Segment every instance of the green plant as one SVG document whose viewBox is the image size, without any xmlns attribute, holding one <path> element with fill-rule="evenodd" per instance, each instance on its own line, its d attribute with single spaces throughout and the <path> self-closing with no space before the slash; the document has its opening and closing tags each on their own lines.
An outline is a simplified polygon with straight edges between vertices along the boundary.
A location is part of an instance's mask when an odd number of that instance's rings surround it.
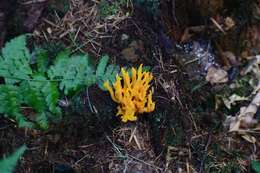
<svg viewBox="0 0 260 173">
<path fill-rule="evenodd" d="M 110 2 L 107 0 L 101 0 L 99 4 L 99 14 L 102 18 L 106 18 L 105 17 L 117 14 L 121 9 L 122 7 L 126 6 L 127 2 L 127 0 L 118 0 L 111 2 Z"/>
<path fill-rule="evenodd" d="M 259 162 L 255 160 L 254 159 L 251 163 L 252 168 L 256 173 L 260 173 L 260 162 Z"/>
<path fill-rule="evenodd" d="M 115 82 L 116 78 L 115 78 L 117 74 L 118 74 L 120 70 L 119 66 L 113 65 L 108 65 L 109 56 L 108 58 L 107 54 L 105 57 L 104 55 L 97 67 L 96 74 L 96 82 L 101 90 L 107 90 L 104 87 L 104 83 L 105 81 L 109 81 L 111 84 Z"/>
<path fill-rule="evenodd" d="M 43 69 L 39 68 L 36 70 L 32 69 L 31 60 L 32 57 L 26 45 L 26 36 L 22 35 L 8 42 L 2 50 L 2 55 L 0 58 L 0 76 L 4 78 L 5 84 L 0 85 L 0 101 L 4 104 L 1 104 L 0 109 L 0 113 L 10 118 L 15 119 L 20 127 L 27 127 L 31 128 L 35 125 L 43 129 L 47 129 L 48 125 L 48 117 L 50 113 L 56 114 L 57 115 L 61 113 L 60 109 L 57 105 L 59 94 L 56 82 L 52 82 L 48 80 L 44 73 Z M 27 117 L 23 116 L 21 108 L 25 107 L 28 109 L 22 109 L 27 111 Z"/>
<path fill-rule="evenodd" d="M 0 108 L 0 114 L 15 120 L 21 128 L 22 127 L 48 129 L 48 121 L 51 120 L 59 119 L 61 115 L 61 110 L 58 104 L 59 98 L 65 95 L 68 96 L 72 95 L 77 91 L 81 89 L 92 85 L 97 84 L 103 89 L 101 86 L 105 80 L 113 81 L 119 68 L 114 65 L 108 65 L 108 56 L 102 57 L 98 65 L 96 71 L 94 65 L 90 63 L 88 55 L 71 55 L 70 50 L 64 50 L 57 55 L 52 63 L 48 63 L 48 53 L 42 49 L 37 49 L 32 55 L 26 46 L 26 35 L 22 35 L 8 42 L 2 50 L 2 56 L 0 56 L 0 77 L 4 77 L 5 84 L 0 84 L 0 99 L 1 103 Z"/>
<path fill-rule="evenodd" d="M 2 160 L 0 160 L 0 167 L 1 173 L 12 173 L 17 163 L 17 162 L 26 149 L 26 146 L 24 145 L 22 146 L 16 150 L 13 154 L 6 158 Z"/>
</svg>

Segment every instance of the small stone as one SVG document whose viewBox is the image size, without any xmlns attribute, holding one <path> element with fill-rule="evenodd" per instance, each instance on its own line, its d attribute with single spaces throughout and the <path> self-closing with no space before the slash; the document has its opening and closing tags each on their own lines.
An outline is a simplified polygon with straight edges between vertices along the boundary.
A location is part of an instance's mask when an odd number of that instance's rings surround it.
<svg viewBox="0 0 260 173">
<path fill-rule="evenodd" d="M 50 35 L 52 32 L 51 28 L 49 27 L 48 26 L 47 31 Z"/>
<path fill-rule="evenodd" d="M 126 34 L 122 34 L 121 39 L 121 41 L 125 41 L 129 39 L 129 36 Z"/>
</svg>

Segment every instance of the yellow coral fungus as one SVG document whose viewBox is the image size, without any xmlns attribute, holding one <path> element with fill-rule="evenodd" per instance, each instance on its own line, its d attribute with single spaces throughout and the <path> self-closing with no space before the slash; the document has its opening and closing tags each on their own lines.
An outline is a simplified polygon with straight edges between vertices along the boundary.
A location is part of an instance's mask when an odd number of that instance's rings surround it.
<svg viewBox="0 0 260 173">
<path fill-rule="evenodd" d="M 153 75 L 149 72 L 143 72 L 142 69 L 142 64 L 138 69 L 132 68 L 132 72 L 130 77 L 129 73 L 124 70 L 126 69 L 122 68 L 121 71 L 122 77 L 121 77 L 117 75 L 116 80 L 113 84 L 113 88 L 107 80 L 104 84 L 104 87 L 110 92 L 111 98 L 120 105 L 117 107 L 118 111 L 117 115 L 120 116 L 123 122 L 131 121 L 135 121 L 137 119 L 136 115 L 137 113 L 152 112 L 155 108 L 155 104 L 152 100 L 152 91 L 148 88 L 150 88 L 150 82 L 153 78 Z"/>
</svg>

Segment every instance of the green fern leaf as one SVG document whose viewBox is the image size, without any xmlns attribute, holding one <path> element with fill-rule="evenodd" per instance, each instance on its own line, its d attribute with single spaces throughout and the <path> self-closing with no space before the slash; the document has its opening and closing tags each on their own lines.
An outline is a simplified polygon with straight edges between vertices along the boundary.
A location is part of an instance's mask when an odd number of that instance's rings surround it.
<svg viewBox="0 0 260 173">
<path fill-rule="evenodd" d="M 0 114 L 2 114 L 10 118 L 15 119 L 18 124 L 19 127 L 26 127 L 30 128 L 32 127 L 32 123 L 28 121 L 27 120 L 20 112 L 20 107 L 22 103 L 22 96 L 18 87 L 10 85 L 0 85 L 0 103 L 1 101 L 0 108 Z"/>
<path fill-rule="evenodd" d="M 8 85 L 0 85 L 0 103 L 1 101 L 0 108 L 0 113 L 5 114 L 11 114 L 19 112 L 20 99 L 21 97 L 20 93 L 18 92 L 18 88 L 16 86 Z"/>
<path fill-rule="evenodd" d="M 102 57 L 98 64 L 96 72 L 96 76 L 99 76 L 97 77 L 102 76 L 103 76 L 105 72 L 106 67 L 108 63 L 109 57 L 106 55 Z"/>
<path fill-rule="evenodd" d="M 23 94 L 23 98 L 26 104 L 33 107 L 37 114 L 36 113 L 35 121 L 38 126 L 42 129 L 47 129 L 48 127 L 48 119 L 46 115 L 45 114 L 49 111 L 54 115 L 59 115 L 61 114 L 61 110 L 58 106 L 59 93 L 58 89 L 57 84 L 56 82 L 51 82 L 45 79 L 45 77 L 39 74 L 38 74 L 33 77 L 33 81 L 23 83 L 21 90 Z"/>
<path fill-rule="evenodd" d="M 60 115 L 61 113 L 61 111 L 59 107 L 57 106 L 59 98 L 59 93 L 58 88 L 56 83 L 52 82 L 47 82 L 42 89 L 43 90 L 41 90 L 45 98 L 45 101 L 50 111 L 51 112 L 55 115 Z"/>
<path fill-rule="evenodd" d="M 49 72 L 48 70 L 48 75 L 51 80 L 59 80 L 61 81 L 59 85 L 60 90 L 64 90 L 64 92 L 66 95 L 71 91 L 76 91 L 77 89 L 85 84 L 91 85 L 96 81 L 93 77 L 93 70 L 88 61 L 88 56 L 84 55 L 80 56 L 73 56 L 69 58 L 65 55 L 64 57 L 60 56 L 59 57 L 54 65 L 50 67 Z"/>
<path fill-rule="evenodd" d="M 59 95 L 58 86 L 57 82 L 52 82 L 46 79 L 43 75 L 39 74 L 34 74 L 33 79 L 34 80 L 30 81 L 30 86 L 32 87 L 36 90 L 42 93 L 43 97 L 45 98 L 45 102 L 48 107 L 49 111 L 55 114 L 60 114 L 61 112 L 60 108 L 57 106 L 58 104 Z"/>
<path fill-rule="evenodd" d="M 17 163 L 17 162 L 26 149 L 26 147 L 27 146 L 23 145 L 12 154 L 8 157 L 2 160 L 0 160 L 0 167 L 1 173 L 12 173 Z"/>
<path fill-rule="evenodd" d="M 24 115 L 20 113 L 17 113 L 12 116 L 14 116 L 16 121 L 18 125 L 18 127 L 23 128 L 32 128 L 34 127 L 34 123 L 31 122 L 26 119 Z M 8 117 L 9 119 L 9 116 Z"/>
<path fill-rule="evenodd" d="M 116 76 L 119 72 L 120 69 L 119 66 L 115 65 L 111 65 L 113 64 L 107 66 L 108 62 L 108 56 L 103 56 L 99 62 L 99 63 L 97 67 L 96 73 L 97 83 L 100 89 L 105 90 L 106 90 L 103 86 L 103 85 L 105 81 L 109 81 L 110 83 L 114 83 Z"/>
<path fill-rule="evenodd" d="M 254 159 L 251 163 L 252 168 L 256 173 L 260 173 L 260 162 L 259 162 L 255 160 Z"/>
<path fill-rule="evenodd" d="M 38 113 L 36 116 L 36 119 L 35 120 L 40 129 L 47 130 L 49 126 L 48 123 L 48 118 L 46 114 L 44 113 L 46 112 L 40 112 L 42 113 Z"/>
<path fill-rule="evenodd" d="M 44 103 L 44 99 L 38 89 L 33 89 L 27 81 L 24 81 L 20 86 L 20 91 L 19 91 L 22 95 L 24 105 L 25 104 L 32 107 L 36 112 L 40 112 L 44 111 L 45 106 Z"/>
<path fill-rule="evenodd" d="M 49 80 L 47 80 L 47 79 L 43 74 L 39 73 L 34 73 L 32 76 L 32 80 L 28 81 L 31 88 L 35 89 L 36 90 L 41 90 L 47 82 L 49 82 Z"/>
<path fill-rule="evenodd" d="M 48 52 L 46 50 L 39 48 L 37 48 L 34 53 L 35 53 L 35 60 L 30 60 L 34 62 L 31 63 L 35 64 L 36 62 L 37 68 L 37 73 L 45 74 L 43 73 L 47 72 L 48 62 L 49 61 L 48 58 Z"/>
<path fill-rule="evenodd" d="M 2 50 L 2 56 L 0 56 L 0 76 L 4 77 L 6 85 L 0 85 L 0 114 L 1 114 L 9 118 L 14 119 L 18 123 L 19 127 L 27 127 L 32 128 L 35 124 L 45 129 L 48 127 L 48 122 L 47 118 L 46 113 L 51 112 L 54 114 L 60 114 L 60 108 L 56 105 L 58 105 L 58 101 L 59 93 L 57 86 L 57 82 L 51 82 L 45 77 L 48 63 L 46 60 L 48 55 L 45 50 L 39 49 L 34 52 L 35 56 L 31 56 L 28 49 L 26 47 L 26 36 L 22 35 L 13 39 L 5 45 L 5 46 Z M 30 121 L 22 114 L 20 109 L 21 105 L 25 105 L 33 108 L 32 113 L 36 113 L 36 116 L 30 116 Z M 35 71 L 33 72 L 30 66 L 30 63 L 35 64 L 36 62 L 37 67 Z M 59 59 L 66 57 L 66 52 L 69 57 L 69 55 L 66 51 L 57 58 Z M 29 122 L 31 121 L 35 123 Z"/>
<path fill-rule="evenodd" d="M 30 55 L 29 51 L 26 46 L 26 37 L 27 36 L 23 35 L 13 39 L 9 42 L 5 44 L 5 46 L 2 50 L 2 57 L 0 57 L 0 76 L 5 78 L 6 85 L 7 84 L 13 84 L 19 82 L 18 78 L 19 79 L 30 79 L 30 75 L 32 74 L 32 71 L 29 64 L 30 60 Z"/>
<path fill-rule="evenodd" d="M 118 66 L 114 65 L 108 65 L 109 56 L 103 56 L 99 62 L 96 69 L 94 67 L 89 61 L 88 55 L 71 55 L 69 50 L 62 51 L 57 55 L 53 64 L 49 68 L 48 56 L 48 52 L 43 49 L 36 49 L 31 55 L 29 51 L 26 47 L 26 36 L 22 35 L 8 42 L 2 50 L 2 53 L 0 57 L 0 77 L 4 77 L 5 81 L 5 85 L 0 85 L 0 114 L 17 121 L 19 127 L 35 127 L 35 125 L 43 129 L 48 129 L 48 120 L 55 117 L 52 115 L 61 115 L 61 110 L 58 105 L 59 96 L 60 96 L 59 92 L 63 91 L 65 95 L 72 94 L 81 89 L 96 84 L 102 89 L 105 90 L 103 83 L 108 80 L 112 84 L 115 80 L 116 76 L 120 70 Z M 24 105 L 32 108 L 32 115 L 34 115 L 27 119 L 21 112 L 21 106 L 25 106 Z M 35 65 L 33 71 L 30 65 Z"/>
<path fill-rule="evenodd" d="M 105 81 L 106 79 L 110 81 L 108 82 L 114 83 L 116 78 L 116 76 L 119 72 L 120 71 L 120 67 L 116 65 L 109 65 L 106 70 L 106 74 L 105 72 L 103 79 L 104 78 L 103 80 Z"/>
</svg>

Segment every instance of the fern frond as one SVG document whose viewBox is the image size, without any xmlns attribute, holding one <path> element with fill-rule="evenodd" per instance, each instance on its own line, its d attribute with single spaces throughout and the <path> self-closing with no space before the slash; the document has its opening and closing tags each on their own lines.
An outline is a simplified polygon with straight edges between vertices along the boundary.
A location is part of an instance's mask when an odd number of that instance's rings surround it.
<svg viewBox="0 0 260 173">
<path fill-rule="evenodd" d="M 19 88 L 21 90 L 19 91 L 22 95 L 23 103 L 33 108 L 36 112 L 40 112 L 44 111 L 45 106 L 44 103 L 44 99 L 39 91 L 39 90 L 32 88 L 28 82 L 27 81 L 23 81 L 25 82 L 22 82 Z"/>
<path fill-rule="evenodd" d="M 8 85 L 0 85 L 0 103 L 1 101 L 0 108 L 0 113 L 4 114 L 4 113 L 8 114 L 12 114 L 18 112 L 19 112 L 19 108 L 21 97 L 20 93 L 18 92 L 18 88 L 16 86 Z"/>
<path fill-rule="evenodd" d="M 24 104 L 31 106 L 36 112 L 35 121 L 40 128 L 45 129 L 49 128 L 48 127 L 48 119 L 46 115 L 45 115 L 48 111 L 52 113 L 52 115 L 59 115 L 61 114 L 61 110 L 58 106 L 59 92 L 57 87 L 57 83 L 46 80 L 45 77 L 39 74 L 34 76 L 35 81 L 25 82 L 22 83 L 20 87 L 21 88 L 20 90 L 23 94 Z M 45 80 L 47 81 L 45 82 L 41 82 Z M 43 80 L 41 81 L 36 81 L 38 80 Z"/>
<path fill-rule="evenodd" d="M 33 123 L 29 121 L 28 120 L 23 114 L 19 113 L 15 113 L 14 115 L 13 113 L 14 118 L 18 125 L 18 127 L 23 128 L 32 128 L 34 127 L 34 123 Z M 8 115 L 8 118 L 10 118 L 10 115 Z"/>
<path fill-rule="evenodd" d="M 48 107 L 49 111 L 53 113 L 54 114 L 60 114 L 61 112 L 60 108 L 57 106 L 59 97 L 59 93 L 58 86 L 57 82 L 52 82 L 46 79 L 45 76 L 44 76 L 40 74 L 35 74 L 33 77 L 34 80 L 30 81 L 30 86 L 34 88 L 34 90 L 36 90 L 41 93 L 44 98 L 43 104 L 44 102 Z"/>
<path fill-rule="evenodd" d="M 17 162 L 26 149 L 26 146 L 24 145 L 22 146 L 13 153 L 13 154 L 6 158 L 2 160 L 0 160 L 0 167 L 1 173 L 12 173 L 17 163 Z"/>
<path fill-rule="evenodd" d="M 0 57 L 0 76 L 5 78 L 6 85 L 7 84 L 13 84 L 18 82 L 20 81 L 14 78 L 30 79 L 30 75 L 32 74 L 32 71 L 30 67 L 30 55 L 29 51 L 26 46 L 26 37 L 27 36 L 23 35 L 13 39 L 9 42 L 5 44 L 4 48 L 2 50 L 2 57 Z"/>
<path fill-rule="evenodd" d="M 37 73 L 45 74 L 43 73 L 47 72 L 48 64 L 48 52 L 46 50 L 39 48 L 34 52 L 35 54 L 35 60 L 30 60 L 34 62 L 32 63 L 36 63 L 37 67 Z"/>
<path fill-rule="evenodd" d="M 41 90 L 45 98 L 46 105 L 48 106 L 49 111 L 55 115 L 57 115 L 61 114 L 61 110 L 58 106 L 59 94 L 58 88 L 56 83 L 52 82 L 47 82 L 42 89 L 43 90 Z"/>
<path fill-rule="evenodd" d="M 48 122 L 48 118 L 45 112 L 41 112 L 37 114 L 36 117 L 35 121 L 39 127 L 40 129 L 47 130 L 49 126 Z"/>
<path fill-rule="evenodd" d="M 102 57 L 98 64 L 96 72 L 96 76 L 103 76 L 105 72 L 106 67 L 108 63 L 109 57 L 106 55 Z"/>
<path fill-rule="evenodd" d="M 27 127 L 31 128 L 32 127 L 32 123 L 27 121 L 25 117 L 20 113 L 20 108 L 22 101 L 22 96 L 20 92 L 18 87 L 10 85 L 0 85 L 0 114 L 2 114 L 11 118 L 17 121 L 19 127 Z"/>
<path fill-rule="evenodd" d="M 97 68 L 96 73 L 97 83 L 100 89 L 105 90 L 106 90 L 103 86 L 103 85 L 105 81 L 109 81 L 111 84 L 114 83 L 116 76 L 119 72 L 120 70 L 119 66 L 115 65 L 112 64 L 107 66 L 109 57 L 107 56 L 103 56 L 99 62 Z"/>
<path fill-rule="evenodd" d="M 60 52 L 56 57 L 52 65 L 49 66 L 50 62 L 48 60 L 48 52 L 43 49 L 36 49 L 31 55 L 26 45 L 26 34 L 13 39 L 5 45 L 0 56 L 0 77 L 4 78 L 6 84 L 0 85 L 0 115 L 3 115 L 16 121 L 20 127 L 35 127 L 35 125 L 43 129 L 48 129 L 48 120 L 58 117 L 55 115 L 61 115 L 61 110 L 58 103 L 61 91 L 66 95 L 73 94 L 83 88 L 96 84 L 102 89 L 105 90 L 103 84 L 106 80 L 113 84 L 120 69 L 118 65 L 108 65 L 109 57 L 107 56 L 103 56 L 96 67 L 90 63 L 88 55 L 71 55 L 71 51 L 67 50 Z M 21 106 L 29 106 L 32 110 L 31 115 L 27 117 L 21 113 Z"/>
<path fill-rule="evenodd" d="M 83 56 L 77 55 L 79 56 L 66 57 L 58 58 L 56 62 L 53 66 L 51 66 L 48 72 L 48 75 L 51 80 L 53 80 L 57 79 L 61 81 L 59 85 L 60 90 L 63 90 L 66 95 L 71 91 L 76 91 L 77 89 L 85 84 L 91 85 L 91 84 L 95 83 L 95 78 L 93 78 L 93 69 L 89 63 L 87 55 L 81 55 Z"/>
</svg>

